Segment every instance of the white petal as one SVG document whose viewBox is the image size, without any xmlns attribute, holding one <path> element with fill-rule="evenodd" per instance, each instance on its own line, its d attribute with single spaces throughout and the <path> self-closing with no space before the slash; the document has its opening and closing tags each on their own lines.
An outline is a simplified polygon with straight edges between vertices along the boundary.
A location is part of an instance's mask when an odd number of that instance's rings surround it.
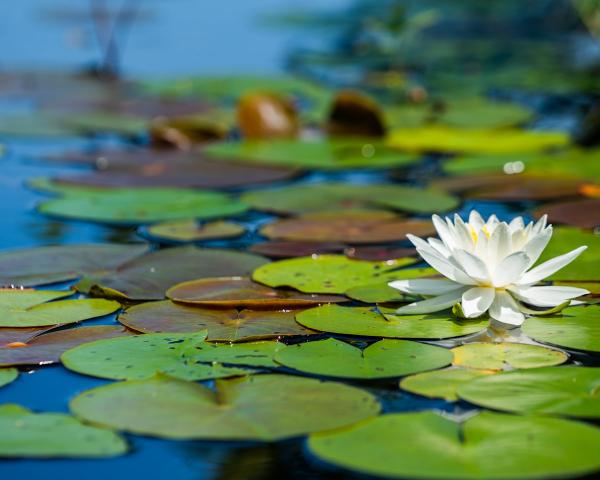
<svg viewBox="0 0 600 480">
<path fill-rule="evenodd" d="M 448 260 L 444 258 L 432 248 L 428 246 L 427 248 L 417 248 L 417 251 L 428 264 L 449 279 L 459 283 L 469 285 L 477 283 L 465 273 L 454 265 Z"/>
<path fill-rule="evenodd" d="M 551 227 L 536 235 L 532 238 L 524 245 L 523 250 L 526 253 L 530 260 L 528 267 L 532 265 L 536 262 L 543 251 L 547 245 L 552 235 L 552 231 Z"/>
<path fill-rule="evenodd" d="M 490 275 L 485 263 L 479 258 L 472 254 L 464 250 L 456 250 L 453 255 L 456 260 L 463 271 L 472 278 L 481 281 L 489 281 Z"/>
<path fill-rule="evenodd" d="M 455 230 L 457 237 L 457 242 L 459 246 L 464 249 L 469 250 L 473 249 L 474 243 L 470 230 L 458 214 L 455 214 L 454 218 Z"/>
<path fill-rule="evenodd" d="M 485 222 L 481 216 L 476 210 L 472 210 L 469 215 L 469 219 L 468 222 L 470 226 L 471 226 L 477 231 L 481 230 L 481 229 L 485 224 Z"/>
<path fill-rule="evenodd" d="M 495 290 L 492 288 L 486 288 L 476 287 L 470 289 L 463 293 L 461 303 L 463 312 L 467 318 L 474 318 L 480 316 L 488 310 L 494 299 L 495 295 Z"/>
<path fill-rule="evenodd" d="M 464 286 L 450 280 L 442 279 L 408 279 L 406 280 L 398 280 L 387 283 L 391 287 L 406 293 L 422 295 L 441 295 L 463 287 Z"/>
<path fill-rule="evenodd" d="M 519 285 L 530 285 L 542 280 L 551 275 L 573 261 L 578 256 L 588 247 L 586 246 L 582 246 L 568 253 L 549 260 L 539 265 L 523 275 L 519 281 Z"/>
<path fill-rule="evenodd" d="M 416 236 L 411 234 L 407 234 L 406 236 L 409 241 L 417 248 L 430 248 L 429 244 L 424 240 L 419 237 Z"/>
<path fill-rule="evenodd" d="M 428 238 L 427 240 L 430 246 L 433 248 L 445 258 L 447 259 L 451 256 L 451 252 L 450 251 L 442 241 L 436 238 Z"/>
<path fill-rule="evenodd" d="M 443 220 L 437 215 L 433 215 L 432 220 L 438 234 L 442 242 L 450 249 L 454 248 L 456 243 L 451 232 L 448 228 L 447 223 Z"/>
<path fill-rule="evenodd" d="M 533 227 L 533 229 L 534 233 L 538 233 L 545 229 L 546 228 L 547 220 L 548 216 L 545 214 L 537 221 Z"/>
<path fill-rule="evenodd" d="M 553 307 L 561 304 L 567 301 L 589 293 L 586 289 L 564 286 L 540 286 L 538 287 L 512 287 L 509 289 L 516 298 L 528 304 L 541 307 Z"/>
<path fill-rule="evenodd" d="M 524 252 L 516 252 L 504 258 L 496 268 L 493 277 L 493 285 L 496 287 L 503 287 L 509 285 L 518 281 L 526 270 L 530 263 L 529 258 Z"/>
<path fill-rule="evenodd" d="M 451 307 L 459 301 L 465 288 L 463 288 L 449 293 L 434 297 L 429 299 L 403 306 L 396 310 L 396 313 L 401 314 L 422 314 L 435 312 L 446 309 Z"/>
<path fill-rule="evenodd" d="M 511 232 L 512 232 L 526 228 L 522 217 L 520 216 L 515 218 L 509 223 L 509 228 Z"/>
<path fill-rule="evenodd" d="M 511 253 L 512 244 L 511 237 L 508 225 L 504 222 L 498 224 L 493 233 L 490 237 L 488 243 L 488 256 L 490 264 L 494 267 L 502 260 Z"/>
<path fill-rule="evenodd" d="M 496 215 L 494 214 L 492 214 L 488 219 L 486 222 L 486 227 L 487 227 L 489 231 L 491 231 L 496 228 L 496 227 L 499 223 L 499 221 Z"/>
<path fill-rule="evenodd" d="M 516 302 L 508 293 L 500 291 L 499 293 L 497 290 L 494 300 L 489 309 L 489 316 L 500 322 L 513 325 L 521 325 L 525 318 L 523 314 L 519 310 L 518 304 Z"/>
</svg>

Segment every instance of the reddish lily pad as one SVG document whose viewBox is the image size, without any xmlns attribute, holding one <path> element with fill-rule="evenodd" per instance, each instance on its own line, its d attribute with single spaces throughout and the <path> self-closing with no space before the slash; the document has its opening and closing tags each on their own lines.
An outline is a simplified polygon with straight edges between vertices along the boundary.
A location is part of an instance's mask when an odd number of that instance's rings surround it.
<svg viewBox="0 0 600 480">
<path fill-rule="evenodd" d="M 375 261 L 380 261 L 391 260 L 406 257 L 417 256 L 415 248 L 392 247 L 382 246 L 358 246 L 356 247 L 349 247 L 344 250 L 344 253 L 348 258 L 360 260 Z"/>
<path fill-rule="evenodd" d="M 51 326 L 37 327 L 28 327 L 14 328 L 8 327 L 0 328 L 0 347 L 3 347 L 13 343 L 18 344 L 29 342 L 36 337 L 51 330 L 60 326 L 61 325 L 49 325 Z"/>
<path fill-rule="evenodd" d="M 150 247 L 146 244 L 74 244 L 68 245 L 47 246 L 4 251 L 0 253 L 0 285 L 36 286 L 75 279 L 84 275 L 97 275 L 110 272 L 120 265 L 137 257 L 147 252 Z"/>
<path fill-rule="evenodd" d="M 131 334 L 128 330 L 118 326 L 90 326 L 52 332 L 38 336 L 27 342 L 11 347 L 0 347 L 0 366 L 27 365 L 44 365 L 58 362 L 62 353 L 69 349 L 79 345 L 97 340 L 116 337 Z"/>
<path fill-rule="evenodd" d="M 420 236 L 426 236 L 436 233 L 431 221 L 411 220 L 406 220 L 399 217 L 390 212 L 374 211 L 348 210 L 306 214 L 297 218 L 281 220 L 267 225 L 261 229 L 261 234 L 271 239 L 294 241 L 305 241 L 342 242 L 353 244 L 383 243 L 404 240 L 408 232 Z"/>
<path fill-rule="evenodd" d="M 317 333 L 296 323 L 294 311 L 281 311 L 218 309 L 211 309 L 179 304 L 169 301 L 144 303 L 127 309 L 125 313 L 120 315 L 118 319 L 122 324 L 134 330 L 145 333 L 190 333 L 208 330 L 207 341 L 226 341 L 230 342 L 274 338 L 285 336 L 303 336 Z"/>
<path fill-rule="evenodd" d="M 288 258 L 309 256 L 315 254 L 336 253 L 341 251 L 346 247 L 342 244 L 329 242 L 316 242 L 276 241 L 268 241 L 252 245 L 249 249 L 251 252 L 263 255 L 272 258 Z"/>
<path fill-rule="evenodd" d="M 166 293 L 167 297 L 176 302 L 209 306 L 277 309 L 282 308 L 289 308 L 308 307 L 326 303 L 335 303 L 347 301 L 345 297 L 337 295 L 328 295 L 306 294 L 294 290 L 274 289 L 254 282 L 250 279 L 243 277 L 223 277 L 219 278 L 209 278 L 184 282 L 170 288 Z"/>
<path fill-rule="evenodd" d="M 540 216 L 547 214 L 550 222 L 555 223 L 560 223 L 583 228 L 592 229 L 600 225 L 600 199 L 596 198 L 585 199 L 562 202 L 543 205 L 534 211 L 534 216 Z"/>
<path fill-rule="evenodd" d="M 140 233 L 148 237 L 153 240 L 172 243 L 187 243 L 207 240 L 233 238 L 242 235 L 246 230 L 244 226 L 236 223 L 224 221 L 218 221 L 201 224 L 195 220 L 184 220 L 160 223 L 141 228 Z"/>
<path fill-rule="evenodd" d="M 265 258 L 251 254 L 232 250 L 218 249 L 202 249 L 191 246 L 183 246 L 156 251 L 141 257 L 123 265 L 111 275 L 105 277 L 90 279 L 78 286 L 84 291 L 88 289 L 95 295 L 136 300 L 159 300 L 165 298 L 165 291 L 172 286 L 186 281 L 211 277 L 248 275 L 256 268 L 268 262 Z"/>
</svg>

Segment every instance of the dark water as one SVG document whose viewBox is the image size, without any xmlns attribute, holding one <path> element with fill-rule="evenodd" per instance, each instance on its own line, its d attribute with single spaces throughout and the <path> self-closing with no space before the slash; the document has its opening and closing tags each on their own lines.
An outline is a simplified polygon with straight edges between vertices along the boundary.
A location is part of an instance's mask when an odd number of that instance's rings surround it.
<svg viewBox="0 0 600 480">
<path fill-rule="evenodd" d="M 282 70 L 285 50 L 301 42 L 302 33 L 267 29 L 258 22 L 259 15 L 288 7 L 290 2 L 275 0 L 199 2 L 190 0 L 165 0 L 146 3 L 150 18 L 136 26 L 130 35 L 124 59 L 125 72 L 139 76 L 174 76 L 183 74 L 228 73 L 276 73 Z M 42 479 L 172 479 L 190 480 L 337 479 L 348 478 L 348 474 L 328 468 L 307 455 L 302 438 L 271 444 L 250 443 L 180 442 L 128 436 L 132 449 L 130 454 L 114 459 L 90 460 L 0 460 L 0 480 L 11 479 L 33 480 Z M 77 172 L 77 167 L 49 166 L 39 161 L 40 156 L 67 150 L 119 145 L 117 138 L 85 139 L 71 138 L 44 140 L 0 137 L 0 143 L 7 145 L 8 153 L 0 159 L 0 249 L 48 244 L 94 242 L 123 242 L 140 240 L 131 229 L 116 229 L 80 222 L 57 221 L 40 216 L 35 211 L 35 204 L 44 197 L 24 187 L 29 178 Z M 82 9 L 86 2 L 59 2 L 52 0 L 27 0 L 10 2 L 5 0 L 0 8 L 0 67 L 12 66 L 74 68 L 93 61 L 98 55 L 84 27 L 76 24 L 50 23 L 42 10 L 75 4 Z M 49 366 L 40 369 L 24 370 L 18 380 L 0 390 L 0 403 L 17 403 L 37 411 L 68 411 L 68 400 L 82 391 L 108 382 L 75 374 L 59 366 Z M 396 381 L 362 384 L 378 394 L 386 411 L 440 409 L 460 415 L 472 407 L 427 399 L 400 392 Z M 496 213 L 507 219 L 524 211 L 527 205 L 506 206 L 495 203 L 463 203 L 460 212 L 465 213 L 475 206 L 484 214 Z M 364 182 L 386 179 L 386 173 L 350 173 L 310 175 L 300 181 L 320 181 L 328 178 Z M 540 122 L 542 126 L 568 125 L 572 119 L 561 112 L 558 116 L 545 115 Z M 0 103 L 0 113 L 20 111 L 29 107 L 25 103 Z M 89 325 L 116 323 L 113 316 L 85 323 Z M 296 6 L 319 6 L 322 1 L 295 1 Z M 345 0 L 327 1 L 327 7 L 348 4 Z M 249 215 L 244 219 L 255 225 L 262 217 Z M 412 174 L 419 181 L 418 171 Z M 243 241 L 257 240 L 251 236 Z M 424 165 L 436 164 L 431 160 Z"/>
</svg>

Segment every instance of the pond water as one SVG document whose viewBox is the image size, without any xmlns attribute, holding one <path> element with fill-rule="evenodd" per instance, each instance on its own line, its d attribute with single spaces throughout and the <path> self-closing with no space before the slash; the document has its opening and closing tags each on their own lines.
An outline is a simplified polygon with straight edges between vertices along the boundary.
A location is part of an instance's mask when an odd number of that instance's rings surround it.
<svg viewBox="0 0 600 480">
<path fill-rule="evenodd" d="M 129 33 L 122 65 L 126 75 L 140 78 L 206 74 L 274 74 L 284 72 L 287 51 L 301 46 L 325 44 L 331 40 L 326 31 L 275 28 L 264 25 L 264 16 L 289 7 L 289 2 L 278 0 L 195 2 L 190 0 L 158 1 L 142 5 L 143 18 Z M 86 478 L 90 480 L 130 478 L 198 480 L 347 479 L 349 474 L 324 465 L 307 452 L 304 438 L 270 444 L 190 441 L 170 441 L 126 435 L 132 447 L 130 454 L 113 459 L 91 460 L 0 460 L 0 479 L 19 478 L 26 480 Z M 87 150 L 122 146 L 123 139 L 109 135 L 93 138 L 27 138 L 0 136 L 8 151 L 0 160 L 0 250 L 50 244 L 141 241 L 133 228 L 110 227 L 84 222 L 53 219 L 38 214 L 34 207 L 44 197 L 24 185 L 31 178 L 72 174 L 87 168 L 41 162 L 39 157 L 71 150 Z M 30 0 L 26 2 L 4 2 L 0 15 L 0 67 L 73 70 L 98 58 L 87 28 L 62 18 L 59 12 L 72 6 L 72 2 L 49 0 Z M 40 368 L 23 369 L 21 377 L 13 383 L 0 389 L 0 403 L 17 403 L 33 410 L 68 412 L 68 400 L 84 390 L 110 382 L 72 373 L 59 365 Z M 395 412 L 436 409 L 460 416 L 476 409 L 464 402 L 450 403 L 409 394 L 398 389 L 396 380 L 363 383 L 352 382 L 375 393 L 381 401 L 385 412 Z M 533 94 L 519 99 L 542 112 L 532 127 L 568 129 L 573 126 L 580 99 L 573 97 L 550 108 L 553 98 Z M 522 213 L 528 219 L 531 204 L 526 202 L 507 204 L 489 201 L 466 201 L 457 210 L 463 215 L 476 207 L 484 216 L 495 212 L 503 220 Z M 295 182 L 320 182 L 327 179 L 369 184 L 389 177 L 386 171 L 351 171 L 331 173 L 310 173 Z M 252 213 L 238 218 L 252 231 L 240 240 L 207 242 L 203 245 L 241 248 L 261 239 L 256 230 L 270 215 Z M 428 157 L 411 171 L 415 183 L 423 182 L 430 171 L 440 172 L 437 157 Z M 25 98 L 0 102 L 0 114 L 27 112 L 31 107 Z M 86 325 L 116 324 L 115 315 L 90 321 Z M 320 8 L 323 2 L 303 0 L 294 4 L 298 7 Z M 347 0 L 327 1 L 327 8 L 343 8 L 352 3 Z M 74 9 L 85 9 L 85 2 L 81 2 Z"/>
</svg>

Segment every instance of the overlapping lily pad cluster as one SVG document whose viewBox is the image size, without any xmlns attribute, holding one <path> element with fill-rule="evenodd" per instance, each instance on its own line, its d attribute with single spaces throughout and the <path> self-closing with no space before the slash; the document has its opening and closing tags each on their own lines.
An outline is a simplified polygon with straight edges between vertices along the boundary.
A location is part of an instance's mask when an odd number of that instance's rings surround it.
<svg viewBox="0 0 600 480">
<path fill-rule="evenodd" d="M 51 196 L 38 204 L 38 222 L 74 220 L 99 223 L 135 242 L 55 245 L 0 251 L 0 385 L 4 391 L 35 381 L 36 373 L 19 377 L 19 372 L 58 363 L 74 373 L 106 380 L 68 400 L 71 415 L 32 411 L 10 404 L 0 406 L 0 457 L 105 457 L 126 454 L 129 446 L 122 433 L 180 440 L 274 441 L 307 437 L 308 451 L 327 462 L 363 473 L 404 478 L 537 478 L 580 475 L 599 469 L 600 429 L 590 423 L 600 418 L 600 368 L 592 366 L 600 354 L 600 311 L 594 303 L 600 292 L 600 240 L 592 229 L 600 225 L 597 150 L 574 150 L 568 134 L 519 128 L 536 116 L 530 109 L 477 97 L 425 125 L 402 121 L 409 109 L 380 107 L 361 93 L 339 94 L 297 79 L 201 79 L 154 86 L 126 101 L 125 89 L 102 109 L 104 117 L 74 116 L 72 109 L 90 110 L 86 104 L 55 105 L 61 97 L 41 90 L 32 93 L 52 104 L 53 115 L 0 122 L 9 143 L 16 133 L 59 135 L 115 132 L 129 149 L 48 156 L 43 161 L 91 167 L 90 171 L 29 180 L 29 187 Z M 473 213 L 465 224 L 459 215 L 451 222 L 430 214 L 468 213 L 474 205 L 511 223 Z M 487 129 L 467 124 L 462 107 L 487 112 Z M 418 402 L 418 414 L 396 406 L 408 399 Z M 225 122 L 221 129 L 211 122 L 205 112 L 220 113 Z M 520 327 L 499 331 L 489 318 Z M 221 141 L 231 131 L 242 133 L 240 141 Z M 136 146 L 127 145 L 127 137 L 141 133 Z M 527 225 L 516 213 L 540 220 Z M 71 94 L 89 83 L 79 78 Z M 581 244 L 589 249 L 573 261 Z M 156 91 L 172 96 L 158 101 Z M 107 93 L 93 87 L 100 100 Z"/>
</svg>

